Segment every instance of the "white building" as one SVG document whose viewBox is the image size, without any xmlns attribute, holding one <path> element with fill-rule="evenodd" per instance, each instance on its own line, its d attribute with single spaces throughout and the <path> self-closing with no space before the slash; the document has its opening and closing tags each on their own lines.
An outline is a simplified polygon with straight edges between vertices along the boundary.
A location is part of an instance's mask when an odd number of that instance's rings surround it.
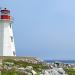
<svg viewBox="0 0 75 75">
<path fill-rule="evenodd" d="M 13 21 L 10 15 L 10 10 L 7 10 L 5 7 L 4 9 L 0 10 L 0 56 L 16 56 L 15 50 L 14 39 L 13 35 L 12 26 Z"/>
</svg>

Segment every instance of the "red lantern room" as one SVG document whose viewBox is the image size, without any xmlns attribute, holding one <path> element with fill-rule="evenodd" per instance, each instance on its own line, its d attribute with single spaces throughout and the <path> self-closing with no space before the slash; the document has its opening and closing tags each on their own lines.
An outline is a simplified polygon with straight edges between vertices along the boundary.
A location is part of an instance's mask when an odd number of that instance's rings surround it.
<svg viewBox="0 0 75 75">
<path fill-rule="evenodd" d="M 5 20 L 10 20 L 10 10 L 7 10 L 5 7 L 4 9 L 0 11 L 1 13 L 0 19 Z"/>
</svg>

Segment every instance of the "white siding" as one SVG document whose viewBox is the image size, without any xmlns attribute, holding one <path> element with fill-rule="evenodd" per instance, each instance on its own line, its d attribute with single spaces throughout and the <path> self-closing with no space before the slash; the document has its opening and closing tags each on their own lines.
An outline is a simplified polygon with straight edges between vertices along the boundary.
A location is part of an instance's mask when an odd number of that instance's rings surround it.
<svg viewBox="0 0 75 75">
<path fill-rule="evenodd" d="M 13 54 L 13 50 L 15 53 L 15 51 L 14 38 L 12 42 L 11 40 L 11 35 L 13 38 L 12 26 L 10 29 L 10 22 L 3 21 L 3 23 L 1 23 L 2 29 L 0 26 L 0 39 L 1 43 L 0 44 L 1 44 L 0 49 L 1 54 L 0 55 L 0 56 L 4 55 L 2 56 L 15 56 Z M 1 48 L 1 46 L 2 46 L 2 47 Z M 3 52 L 1 52 L 1 51 L 2 51 Z"/>
<path fill-rule="evenodd" d="M 0 20 L 0 56 L 3 56 L 3 32 L 4 28 L 2 22 Z"/>
</svg>

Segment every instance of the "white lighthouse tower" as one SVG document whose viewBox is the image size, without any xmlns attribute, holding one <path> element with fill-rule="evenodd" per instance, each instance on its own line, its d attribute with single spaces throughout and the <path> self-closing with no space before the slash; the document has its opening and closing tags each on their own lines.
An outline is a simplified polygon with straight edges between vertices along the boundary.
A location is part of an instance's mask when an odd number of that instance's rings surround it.
<svg viewBox="0 0 75 75">
<path fill-rule="evenodd" d="M 10 10 L 8 10 L 5 8 L 1 10 L 0 11 L 0 56 L 16 56 L 15 50 L 14 39 L 13 35 L 12 26 L 13 21 L 11 16 L 10 15 Z"/>
</svg>

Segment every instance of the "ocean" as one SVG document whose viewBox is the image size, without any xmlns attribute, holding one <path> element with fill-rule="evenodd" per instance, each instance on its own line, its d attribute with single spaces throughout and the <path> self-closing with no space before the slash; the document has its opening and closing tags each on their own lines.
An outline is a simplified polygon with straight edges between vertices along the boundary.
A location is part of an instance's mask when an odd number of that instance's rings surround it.
<svg viewBox="0 0 75 75">
<path fill-rule="evenodd" d="M 57 62 L 61 62 L 67 64 L 75 64 L 75 60 L 45 60 L 45 62 L 50 63 Z"/>
</svg>

